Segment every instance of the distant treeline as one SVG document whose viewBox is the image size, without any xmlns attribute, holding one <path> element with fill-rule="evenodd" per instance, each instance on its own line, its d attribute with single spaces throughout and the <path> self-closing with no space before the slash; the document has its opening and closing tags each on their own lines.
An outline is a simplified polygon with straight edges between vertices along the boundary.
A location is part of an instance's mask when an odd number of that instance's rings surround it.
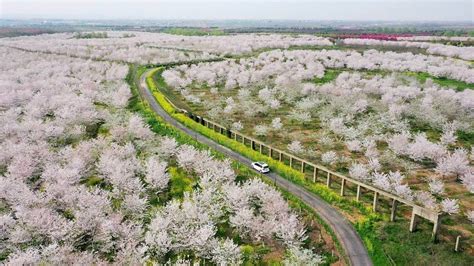
<svg viewBox="0 0 474 266">
<path fill-rule="evenodd" d="M 238 33 L 271 33 L 316 34 L 330 37 L 344 35 L 377 34 L 391 34 L 398 35 L 402 34 L 419 35 L 450 36 L 474 36 L 474 28 L 464 28 L 458 29 L 427 27 L 429 26 L 393 27 L 362 27 L 344 28 L 335 26 L 319 27 L 310 27 L 306 26 L 298 27 L 252 27 L 230 28 L 206 27 L 176 27 L 124 25 L 69 25 L 59 24 L 57 25 L 39 25 L 20 27 L 0 27 L 0 37 L 12 37 L 28 35 L 34 35 L 46 33 L 67 32 L 76 32 L 74 37 L 79 39 L 108 38 L 106 31 L 134 31 L 157 32 L 180 35 L 191 36 L 222 35 Z M 125 38 L 134 36 L 121 36 Z"/>
<path fill-rule="evenodd" d="M 77 32 L 74 34 L 74 38 L 79 39 L 89 39 L 104 38 L 108 38 L 108 36 L 106 32 Z"/>
<path fill-rule="evenodd" d="M 355 28 L 351 29 L 330 27 L 324 28 L 317 27 L 317 28 L 306 27 L 290 28 L 284 27 L 278 28 L 251 27 L 253 28 L 241 28 L 225 29 L 224 33 L 254 33 L 258 32 L 267 33 L 292 33 L 311 34 L 332 35 L 336 34 L 339 35 L 366 34 L 370 33 L 377 34 L 402 34 L 423 35 L 446 36 L 474 36 L 474 29 L 470 30 L 462 29 L 442 30 L 430 29 L 425 29 L 414 27 L 388 27 L 366 28 Z"/>
<path fill-rule="evenodd" d="M 177 28 L 174 27 L 170 28 L 165 28 L 160 31 L 164 33 L 179 35 L 192 36 L 200 36 L 215 35 L 213 36 L 220 35 L 225 35 L 225 34 L 224 30 L 217 28 L 212 28 L 214 27 L 208 28 L 203 28 L 185 27 L 181 27 Z"/>
<path fill-rule="evenodd" d="M 54 33 L 59 31 L 52 30 L 48 29 L 30 28 L 26 28 L 6 27 L 0 27 L 0 38 L 12 37 L 25 36 L 30 36 L 49 33 Z"/>
</svg>

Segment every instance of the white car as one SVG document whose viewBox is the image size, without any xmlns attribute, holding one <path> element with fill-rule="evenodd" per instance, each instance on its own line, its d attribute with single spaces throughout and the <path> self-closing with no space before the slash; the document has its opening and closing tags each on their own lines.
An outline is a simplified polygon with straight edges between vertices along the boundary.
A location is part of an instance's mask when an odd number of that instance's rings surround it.
<svg viewBox="0 0 474 266">
<path fill-rule="evenodd" d="M 262 162 L 252 162 L 252 164 L 251 164 L 254 169 L 261 173 L 268 173 L 270 170 L 267 164 Z"/>
</svg>

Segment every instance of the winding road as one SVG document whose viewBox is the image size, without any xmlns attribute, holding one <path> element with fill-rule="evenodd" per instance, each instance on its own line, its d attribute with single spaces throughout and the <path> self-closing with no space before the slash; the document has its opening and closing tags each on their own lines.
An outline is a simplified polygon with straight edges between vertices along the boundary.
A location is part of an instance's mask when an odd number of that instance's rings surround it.
<svg viewBox="0 0 474 266">
<path fill-rule="evenodd" d="M 275 181 L 275 184 L 298 197 L 315 211 L 332 229 L 335 233 L 347 256 L 351 265 L 358 266 L 369 266 L 373 264 L 361 239 L 352 225 L 341 213 L 332 206 L 314 194 L 284 178 L 273 172 L 266 175 Z M 146 71 L 140 78 L 140 84 L 138 84 L 140 96 L 149 103 L 153 111 L 164 119 L 168 123 L 172 125 L 198 141 L 205 144 L 219 152 L 250 167 L 251 160 L 215 142 L 184 126 L 169 115 L 157 102 L 148 88 L 145 81 L 149 71 Z"/>
</svg>

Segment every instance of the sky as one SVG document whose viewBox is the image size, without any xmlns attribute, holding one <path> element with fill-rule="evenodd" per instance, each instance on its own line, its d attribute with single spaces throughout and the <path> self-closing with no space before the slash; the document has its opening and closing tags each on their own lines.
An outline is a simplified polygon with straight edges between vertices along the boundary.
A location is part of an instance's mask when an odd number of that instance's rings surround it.
<svg viewBox="0 0 474 266">
<path fill-rule="evenodd" d="M 154 0 L 61 0 L 0 0 L 0 19 L 21 19 L 30 18 L 53 19 L 194 19 L 251 19 L 316 20 L 346 20 L 369 21 L 379 20 L 390 21 L 467 21 L 474 22 L 474 0 L 331 0 L 251 0 Z"/>
</svg>

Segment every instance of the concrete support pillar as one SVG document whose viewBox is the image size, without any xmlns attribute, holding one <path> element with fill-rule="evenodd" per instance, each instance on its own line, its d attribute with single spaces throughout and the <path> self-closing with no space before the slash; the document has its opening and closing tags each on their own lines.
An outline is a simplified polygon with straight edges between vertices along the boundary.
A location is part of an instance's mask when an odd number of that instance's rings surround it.
<svg viewBox="0 0 474 266">
<path fill-rule="evenodd" d="M 374 212 L 377 211 L 378 200 L 379 194 L 378 192 L 374 192 L 373 205 L 373 210 Z"/>
<path fill-rule="evenodd" d="M 329 172 L 327 172 L 327 180 L 326 184 L 329 189 L 331 185 L 331 173 Z"/>
<path fill-rule="evenodd" d="M 313 178 L 313 182 L 316 182 L 318 173 L 318 168 L 314 167 Z"/>
<path fill-rule="evenodd" d="M 290 167 L 292 167 L 293 163 L 293 157 L 290 157 Z"/>
<path fill-rule="evenodd" d="M 212 128 L 214 132 L 215 130 L 215 124 L 212 124 Z"/>
<path fill-rule="evenodd" d="M 269 157 L 273 158 L 273 150 L 270 146 L 269 149 Z"/>
<path fill-rule="evenodd" d="M 390 221 L 393 222 L 395 220 L 397 205 L 398 205 L 398 201 L 395 199 L 393 199 L 392 202 L 391 213 L 390 217 Z"/>
<path fill-rule="evenodd" d="M 361 187 L 362 186 L 358 185 L 357 186 L 356 201 L 359 202 L 360 200 L 361 191 Z"/>
<path fill-rule="evenodd" d="M 303 160 L 301 163 L 301 172 L 304 173 L 305 169 L 305 163 Z"/>
<path fill-rule="evenodd" d="M 455 247 L 455 251 L 458 252 L 459 250 L 460 240 L 461 236 L 457 236 L 456 241 Z"/>
<path fill-rule="evenodd" d="M 440 217 L 439 215 L 435 221 L 434 220 L 432 235 L 432 241 L 436 241 L 437 239 L 438 232 L 440 223 Z"/>
<path fill-rule="evenodd" d="M 245 144 L 245 138 L 246 137 L 242 136 L 242 144 Z"/>
<path fill-rule="evenodd" d="M 344 191 L 345 187 L 346 179 L 342 179 L 341 182 L 341 188 L 340 195 L 343 196 L 344 196 Z"/>
<path fill-rule="evenodd" d="M 414 232 L 416 230 L 417 220 L 418 218 L 414 211 L 412 209 L 412 214 L 410 222 L 410 226 L 409 230 L 410 232 Z"/>
<path fill-rule="evenodd" d="M 219 127 L 219 133 L 222 134 L 223 134 L 223 128 Z"/>
<path fill-rule="evenodd" d="M 238 134 L 234 133 L 234 140 L 237 141 L 237 135 Z"/>
<path fill-rule="evenodd" d="M 264 145 L 260 144 L 259 147 L 259 152 L 262 153 L 262 146 Z"/>
<path fill-rule="evenodd" d="M 279 152 L 279 160 L 281 163 L 282 159 L 282 154 L 283 153 Z"/>
</svg>

